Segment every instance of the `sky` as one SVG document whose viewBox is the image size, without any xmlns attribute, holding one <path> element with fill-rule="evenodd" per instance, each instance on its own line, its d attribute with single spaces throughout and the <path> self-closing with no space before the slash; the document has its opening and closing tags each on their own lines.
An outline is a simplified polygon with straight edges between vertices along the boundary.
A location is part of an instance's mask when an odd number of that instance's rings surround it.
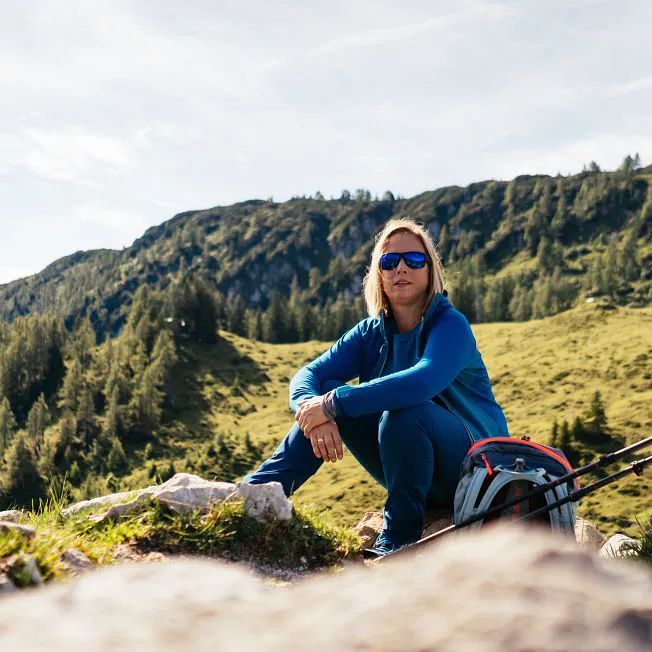
<svg viewBox="0 0 652 652">
<path fill-rule="evenodd" d="M 652 4 L 647 0 L 429 0 L 277 0 L 270 2 L 243 0 L 76 0 L 0 1 L 0 283 L 36 273 L 55 260 L 79 250 L 127 247 L 148 228 L 179 213 L 257 198 L 279 201 L 320 191 L 326 198 L 363 187 L 380 196 L 385 190 L 407 197 L 443 186 L 529 174 L 577 173 L 593 159 L 604 169 L 615 169 L 626 154 L 638 152 L 644 165 L 652 163 Z"/>
</svg>

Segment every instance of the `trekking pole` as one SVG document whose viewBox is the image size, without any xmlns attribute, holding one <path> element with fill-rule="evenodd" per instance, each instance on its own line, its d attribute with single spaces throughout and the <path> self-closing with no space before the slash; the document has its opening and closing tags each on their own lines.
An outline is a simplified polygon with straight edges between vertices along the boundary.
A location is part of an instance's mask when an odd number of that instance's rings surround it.
<svg viewBox="0 0 652 652">
<path fill-rule="evenodd" d="M 647 465 L 652 465 L 652 455 L 635 461 L 627 467 L 580 489 L 574 490 L 564 497 L 524 515 L 514 520 L 527 520 L 541 514 L 563 505 L 569 502 L 576 502 L 586 495 L 631 473 L 635 473 L 639 477 Z"/>
<path fill-rule="evenodd" d="M 652 436 L 614 452 L 603 454 L 596 460 L 574 471 L 546 484 L 540 485 L 531 491 L 521 496 L 509 500 L 502 504 L 470 517 L 457 524 L 453 524 L 445 528 L 376 559 L 374 563 L 379 563 L 387 557 L 403 553 L 430 542 L 447 534 L 499 513 L 514 505 L 542 494 L 558 486 L 601 467 L 606 466 L 626 455 L 640 449 L 652 445 Z M 649 462 L 649 458 L 644 458 L 615 474 L 585 487 L 593 491 L 634 471 L 638 476 Z M 516 520 L 529 518 L 536 513 L 547 511 L 544 507 Z M 577 499 L 590 492 L 579 489 L 575 493 L 580 492 Z M 603 482 L 612 477 L 608 482 Z M 547 506 L 552 508 L 552 504 Z"/>
</svg>

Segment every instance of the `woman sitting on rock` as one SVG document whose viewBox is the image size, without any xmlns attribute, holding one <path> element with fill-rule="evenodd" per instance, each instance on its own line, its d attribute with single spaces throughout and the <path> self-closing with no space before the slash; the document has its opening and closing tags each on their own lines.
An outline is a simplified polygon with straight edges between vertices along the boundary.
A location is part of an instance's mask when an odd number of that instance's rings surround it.
<svg viewBox="0 0 652 652">
<path fill-rule="evenodd" d="M 426 504 L 436 508 L 452 508 L 462 461 L 472 441 L 491 436 L 509 436 L 506 419 L 492 392 L 489 378 L 467 318 L 449 303 L 444 285 L 443 267 L 427 229 L 410 219 L 391 219 L 377 237 L 362 288 L 369 316 L 344 334 L 331 348 L 296 373 L 289 384 L 290 402 L 296 421 L 273 455 L 243 481 L 255 484 L 279 481 L 288 497 L 326 462 L 343 458 L 343 442 L 357 460 L 388 492 L 384 510 L 384 528 L 370 552 L 378 557 L 420 538 Z M 357 377 L 360 384 L 351 386 L 345 383 Z"/>
</svg>

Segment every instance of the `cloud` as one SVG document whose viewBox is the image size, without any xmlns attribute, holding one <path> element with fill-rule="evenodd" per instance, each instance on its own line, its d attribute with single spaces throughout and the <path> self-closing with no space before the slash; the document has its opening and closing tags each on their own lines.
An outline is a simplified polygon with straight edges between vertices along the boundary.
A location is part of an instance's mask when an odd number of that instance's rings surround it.
<svg viewBox="0 0 652 652">
<path fill-rule="evenodd" d="M 22 145 L 24 152 L 20 163 L 33 173 L 50 180 L 59 181 L 75 181 L 88 180 L 89 172 L 98 167 L 102 167 L 102 174 L 116 174 L 128 169 L 133 163 L 134 153 L 131 148 L 119 140 L 93 132 L 82 126 L 68 126 L 57 129 L 29 128 L 22 132 Z"/>
<path fill-rule="evenodd" d="M 425 32 L 444 31 L 462 23 L 479 19 L 502 18 L 515 13 L 515 9 L 504 4 L 483 2 L 471 6 L 465 9 L 440 16 L 435 16 L 418 22 L 384 28 L 373 29 L 345 35 L 329 41 L 309 51 L 308 56 L 315 56 L 331 54 L 337 51 L 406 40 Z"/>
<path fill-rule="evenodd" d="M 652 76 L 637 79 L 627 82 L 613 85 L 608 88 L 608 92 L 613 95 L 619 95 L 626 94 L 642 90 L 652 89 Z"/>
</svg>

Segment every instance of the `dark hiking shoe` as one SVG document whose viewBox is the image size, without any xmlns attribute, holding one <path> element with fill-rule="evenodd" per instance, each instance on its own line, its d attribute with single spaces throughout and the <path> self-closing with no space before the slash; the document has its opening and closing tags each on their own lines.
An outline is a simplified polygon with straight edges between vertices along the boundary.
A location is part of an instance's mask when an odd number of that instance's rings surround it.
<svg viewBox="0 0 652 652">
<path fill-rule="evenodd" d="M 366 548 L 362 550 L 363 558 L 368 559 L 375 559 L 386 555 L 399 549 L 404 546 L 394 544 L 389 540 L 384 538 L 381 533 L 371 548 Z"/>
</svg>

